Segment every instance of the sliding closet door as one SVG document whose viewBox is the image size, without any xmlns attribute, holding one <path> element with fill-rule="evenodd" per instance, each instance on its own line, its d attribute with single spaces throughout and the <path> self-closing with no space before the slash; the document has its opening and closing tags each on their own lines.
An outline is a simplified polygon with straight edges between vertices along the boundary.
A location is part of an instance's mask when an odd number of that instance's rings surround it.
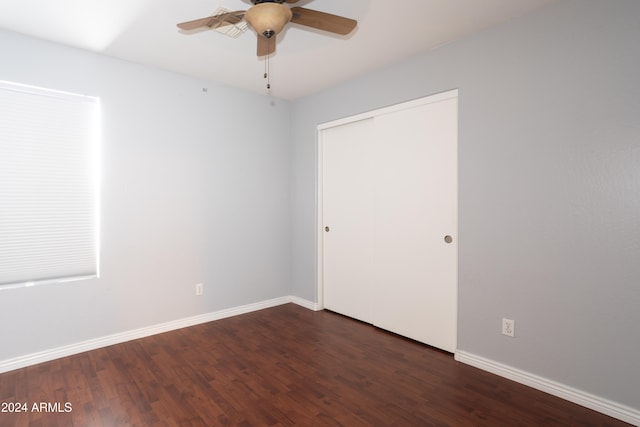
<svg viewBox="0 0 640 427">
<path fill-rule="evenodd" d="M 375 239 L 373 263 L 376 267 L 374 305 L 378 307 L 372 322 L 380 327 L 451 352 L 455 351 L 457 343 L 457 98 L 452 98 L 376 117 L 377 169 L 375 176 Z"/>
<path fill-rule="evenodd" d="M 324 130 L 322 134 L 323 147 L 322 156 L 323 228 L 322 232 L 323 248 L 323 272 L 324 282 L 328 284 L 324 289 L 324 307 L 360 320 L 371 322 L 373 293 L 371 289 L 373 269 L 372 261 L 373 251 L 373 175 L 372 129 L 373 121 L 369 119 L 345 124 Z"/>
<path fill-rule="evenodd" d="M 451 352 L 455 351 L 457 343 L 457 91 L 359 116 L 330 124 L 320 130 L 321 183 L 320 273 L 325 308 L 368 322 L 385 329 Z"/>
</svg>

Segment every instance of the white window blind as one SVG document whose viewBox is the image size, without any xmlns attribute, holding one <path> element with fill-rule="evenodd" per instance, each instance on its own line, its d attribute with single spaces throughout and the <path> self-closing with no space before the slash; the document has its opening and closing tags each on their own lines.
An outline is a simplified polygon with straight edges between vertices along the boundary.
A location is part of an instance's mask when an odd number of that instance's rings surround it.
<svg viewBox="0 0 640 427">
<path fill-rule="evenodd" d="M 0 81 L 0 288 L 51 281 L 79 279 L 98 275 L 98 148 L 99 102 L 97 98 L 54 91 Z"/>
</svg>

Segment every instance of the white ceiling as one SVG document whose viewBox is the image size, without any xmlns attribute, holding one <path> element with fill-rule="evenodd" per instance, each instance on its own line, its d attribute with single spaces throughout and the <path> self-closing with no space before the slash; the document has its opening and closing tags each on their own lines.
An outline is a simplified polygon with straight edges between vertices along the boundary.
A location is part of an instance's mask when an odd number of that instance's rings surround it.
<svg viewBox="0 0 640 427">
<path fill-rule="evenodd" d="M 250 30 L 236 39 L 210 30 L 187 34 L 180 31 L 175 24 L 211 15 L 220 6 L 233 10 L 245 10 L 252 6 L 248 0 L 0 0 L 0 27 L 5 29 L 135 62 L 212 80 L 263 94 L 267 94 L 266 83 L 263 77 L 265 62 L 255 56 L 256 45 L 255 34 Z M 270 60 L 272 94 L 278 98 L 293 99 L 313 93 L 407 57 L 469 35 L 515 17 L 523 15 L 557 0 L 301 0 L 295 5 L 356 19 L 359 25 L 353 33 L 345 37 L 332 35 L 290 24 L 278 37 L 277 53 Z"/>
</svg>

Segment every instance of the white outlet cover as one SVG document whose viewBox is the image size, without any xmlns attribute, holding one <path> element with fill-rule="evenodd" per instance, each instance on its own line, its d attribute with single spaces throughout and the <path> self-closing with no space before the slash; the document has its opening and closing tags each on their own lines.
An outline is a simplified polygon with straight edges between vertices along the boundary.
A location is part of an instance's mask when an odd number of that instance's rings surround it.
<svg viewBox="0 0 640 427">
<path fill-rule="evenodd" d="M 502 318 L 502 334 L 507 336 L 514 337 L 515 335 L 515 321 L 511 319 Z"/>
</svg>

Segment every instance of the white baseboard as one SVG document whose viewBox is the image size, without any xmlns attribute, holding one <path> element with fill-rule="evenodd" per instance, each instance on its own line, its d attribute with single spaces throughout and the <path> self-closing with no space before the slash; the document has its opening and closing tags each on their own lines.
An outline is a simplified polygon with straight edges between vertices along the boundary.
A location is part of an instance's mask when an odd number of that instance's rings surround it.
<svg viewBox="0 0 640 427">
<path fill-rule="evenodd" d="M 483 357 L 461 351 L 455 352 L 455 360 L 478 368 L 561 398 L 640 427 L 640 411 L 568 386 L 500 363 Z"/>
<path fill-rule="evenodd" d="M 287 296 L 279 298 L 222 310 L 138 329 L 89 340 L 78 343 L 30 354 L 6 360 L 0 360 L 0 373 L 3 373 L 68 356 L 153 335 L 217 320 L 289 303 L 294 303 L 311 310 L 317 310 L 317 304 L 294 296 Z"/>
<path fill-rule="evenodd" d="M 293 296 L 292 298 L 291 296 L 291 302 L 313 311 L 318 311 L 322 310 L 322 308 L 318 303 L 309 301 L 298 297 Z"/>
</svg>

